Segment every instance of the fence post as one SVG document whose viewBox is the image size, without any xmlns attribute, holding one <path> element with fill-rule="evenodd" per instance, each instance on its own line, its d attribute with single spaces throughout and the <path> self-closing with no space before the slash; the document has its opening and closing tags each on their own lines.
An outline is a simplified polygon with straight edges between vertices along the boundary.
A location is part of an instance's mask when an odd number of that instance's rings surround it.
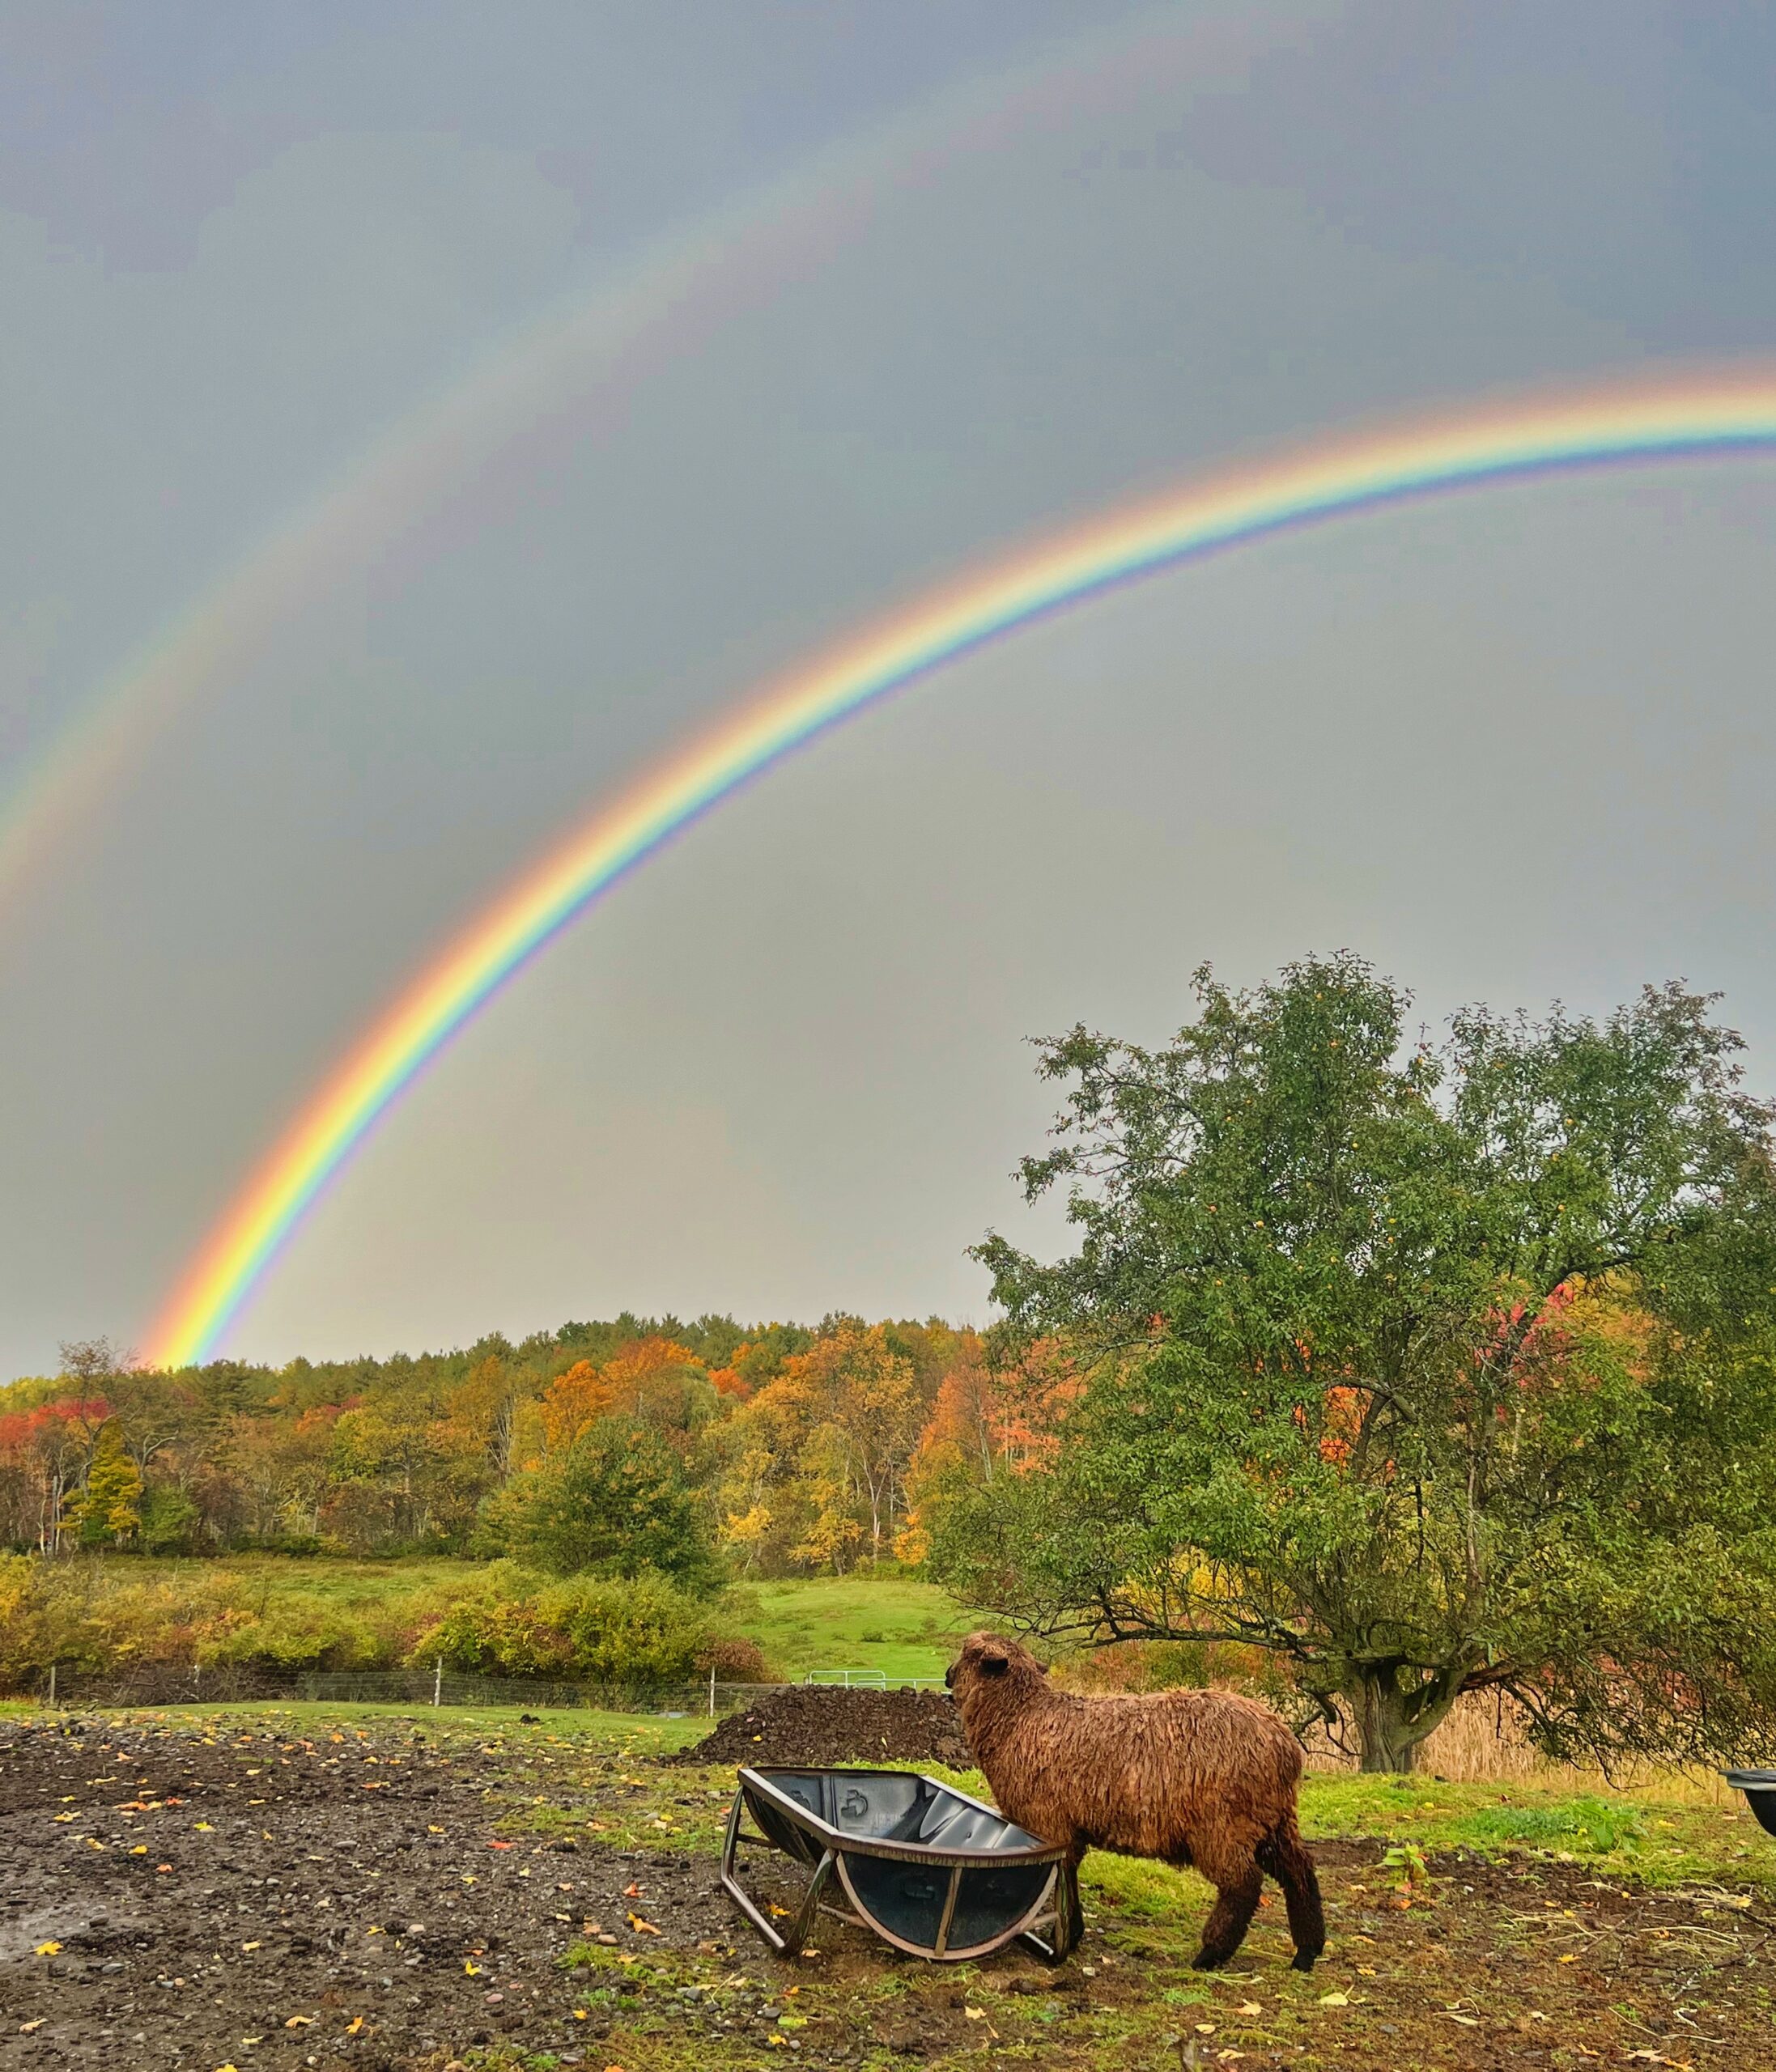
<svg viewBox="0 0 1776 2072">
<path fill-rule="evenodd" d="M 441 1692 L 443 1667 L 441 1656 L 436 1659 L 435 1671 L 435 1681 L 433 1702 L 435 1709 L 441 1706 Z"/>
<path fill-rule="evenodd" d="M 712 1663 L 710 1671 L 708 1694 L 708 1717 L 715 1718 L 716 1708 L 716 1669 Z"/>
<path fill-rule="evenodd" d="M 53 1660 L 49 1667 L 48 1701 L 49 1706 L 52 1710 L 56 1707 L 57 1673 L 57 1666 Z"/>
</svg>

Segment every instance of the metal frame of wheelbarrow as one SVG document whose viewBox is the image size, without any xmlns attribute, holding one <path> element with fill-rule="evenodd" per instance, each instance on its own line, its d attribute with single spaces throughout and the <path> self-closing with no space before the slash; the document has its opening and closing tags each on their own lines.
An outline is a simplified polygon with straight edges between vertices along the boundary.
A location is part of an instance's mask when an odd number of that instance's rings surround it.
<svg viewBox="0 0 1776 2072">
<path fill-rule="evenodd" d="M 1019 1939 L 1046 1961 L 1058 1964 L 1076 1947 L 1084 1926 L 1075 1872 L 1064 1845 L 1043 1845 L 1032 1837 L 1029 1848 L 990 1849 L 955 1847 L 852 1832 L 825 1819 L 757 1770 L 742 1768 L 728 1821 L 720 1864 L 720 1883 L 770 1946 L 782 1955 L 799 1954 L 821 1912 L 868 1930 L 906 1953 L 934 1961 L 952 1962 L 984 1958 Z M 929 1945 L 911 1940 L 883 1924 L 860 1895 L 848 1860 L 869 1858 L 922 1866 L 948 1879 L 935 1938 Z M 968 1870 L 1043 1866 L 1050 1870 L 1034 1901 L 989 1935 L 960 1947 L 950 1942 L 964 1874 Z M 741 1887 L 737 1874 L 739 1849 L 744 1846 L 764 1847 L 797 1859 L 812 1873 L 799 1908 L 780 1931 Z M 821 1768 L 786 1765 L 774 1768 L 773 1775 L 836 1781 L 903 1777 L 1005 1827 L 1013 1826 L 996 1810 L 950 1785 L 914 1773 L 854 1768 Z M 835 1906 L 822 1896 L 835 1874 L 851 1907 Z M 759 1832 L 747 1832 L 742 1816 L 750 1811 Z"/>
</svg>

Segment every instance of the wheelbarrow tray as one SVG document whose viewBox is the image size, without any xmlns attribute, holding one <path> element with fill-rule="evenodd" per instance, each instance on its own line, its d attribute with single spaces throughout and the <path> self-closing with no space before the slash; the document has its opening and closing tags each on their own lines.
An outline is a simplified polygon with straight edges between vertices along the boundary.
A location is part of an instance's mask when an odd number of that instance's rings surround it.
<svg viewBox="0 0 1776 2072">
<path fill-rule="evenodd" d="M 1057 1962 L 1077 1943 L 1081 1922 L 1075 1876 L 1064 1845 L 1045 1844 L 976 1798 L 916 1773 L 865 1768 L 778 1768 L 741 1770 L 727 1828 L 721 1863 L 721 1884 L 771 1947 L 784 1955 L 800 1951 L 820 1911 L 865 1927 L 900 1951 L 946 1963 L 982 1958 L 1020 1938 L 1043 1958 Z M 773 1849 L 810 1874 L 801 1906 L 781 1930 L 738 1881 L 739 1851 L 747 1846 Z M 849 1908 L 823 1898 L 835 1880 Z"/>
<path fill-rule="evenodd" d="M 1749 1807 L 1760 1825 L 1767 1832 L 1776 1834 L 1776 1769 L 1737 1769 L 1723 1773 L 1727 1785 L 1744 1793 Z"/>
</svg>

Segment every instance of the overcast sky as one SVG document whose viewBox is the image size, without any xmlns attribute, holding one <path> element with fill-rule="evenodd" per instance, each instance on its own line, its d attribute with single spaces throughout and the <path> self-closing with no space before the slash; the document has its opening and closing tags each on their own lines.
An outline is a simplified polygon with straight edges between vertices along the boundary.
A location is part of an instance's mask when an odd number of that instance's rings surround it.
<svg viewBox="0 0 1776 2072">
<path fill-rule="evenodd" d="M 168 720 L 0 915 L 0 1374 L 44 1370 L 65 1336 L 140 1337 L 184 1261 L 299 1103 L 386 999 L 527 859 L 774 667 L 1007 541 L 1269 444 L 1482 393 L 1776 352 L 1776 12 L 1756 4 L 1118 6 L 1081 0 L 508 0 L 506 6 L 13 2 L 0 19 L 0 753 L 24 774 L 117 669 L 423 403 L 481 379 L 552 316 L 623 302 L 638 268 L 716 235 L 704 299 L 655 322 L 618 379 L 594 357 L 537 394 L 532 436 L 478 455 Z M 420 1348 L 631 1308 L 987 1315 L 985 1283 L 964 1252 L 988 1225 L 1052 1244 L 1007 1177 L 1049 1112 L 1022 1038 L 1080 1021 L 1154 1039 L 1182 1020 L 1196 964 L 1251 982 L 1299 953 L 1351 945 L 1414 987 L 1431 1023 L 1464 1000 L 1600 1008 L 1668 975 L 1724 991 L 1761 1088 L 1776 1089 L 1776 971 L 1771 966 L 1776 464 L 1739 461 L 1500 489 L 1351 520 L 1162 578 L 961 664 L 748 789 L 568 933 L 424 1076 L 292 1242 L 230 1343 L 253 1357 Z M 786 248 L 771 227 L 821 180 L 860 197 L 835 231 Z"/>
</svg>

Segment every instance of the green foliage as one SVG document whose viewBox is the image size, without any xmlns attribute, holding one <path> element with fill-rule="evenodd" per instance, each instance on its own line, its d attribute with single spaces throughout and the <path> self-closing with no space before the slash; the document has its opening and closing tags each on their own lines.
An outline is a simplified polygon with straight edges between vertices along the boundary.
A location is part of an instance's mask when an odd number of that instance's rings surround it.
<svg viewBox="0 0 1776 2072">
<path fill-rule="evenodd" d="M 198 1505 L 186 1491 L 170 1484 L 149 1484 L 142 1489 L 138 1542 L 145 1553 L 162 1555 L 192 1551 L 198 1542 L 202 1518 Z"/>
<path fill-rule="evenodd" d="M 115 1418 L 108 1420 L 100 1432 L 81 1494 L 65 1506 L 64 1515 L 75 1526 L 82 1545 L 124 1544 L 134 1537 L 140 1526 L 143 1479 L 125 1447 L 121 1427 Z"/>
<path fill-rule="evenodd" d="M 573 1668 L 571 1643 L 566 1632 L 544 1616 L 535 1599 L 543 1582 L 511 1562 L 500 1562 L 488 1571 L 486 1582 L 472 1594 L 459 1599 L 414 1641 L 410 1658 L 418 1665 L 441 1659 L 448 1668 L 465 1673 L 508 1676 L 568 1675 Z"/>
<path fill-rule="evenodd" d="M 1387 1883 L 1398 1892 L 1409 1895 L 1429 1885 L 1431 1874 L 1423 1853 L 1417 1841 L 1405 1841 L 1389 1847 L 1383 1853 L 1382 1862 Z"/>
<path fill-rule="evenodd" d="M 503 1676 L 551 1675 L 627 1687 L 679 1684 L 695 1675 L 715 1638 L 707 1612 L 665 1577 L 648 1573 L 619 1579 L 583 1576 L 550 1582 L 504 1561 L 490 1570 L 484 1586 L 455 1603 L 413 1643 L 410 1658 L 421 1665 L 441 1658 L 452 1670 Z"/>
<path fill-rule="evenodd" d="M 1351 955 L 1302 963 L 1251 995 L 1198 976 L 1199 1018 L 1154 1051 L 1077 1030 L 1045 1049 L 1043 1072 L 1073 1083 L 1055 1150 L 1024 1167 L 1030 1195 L 1064 1183 L 1079 1250 L 1045 1267 L 992 1238 L 979 1249 L 1011 1320 L 1006 1348 L 1060 1338 L 1086 1378 L 1051 1469 L 1001 1477 L 947 1509 L 933 1539 L 933 1569 L 960 1593 L 1038 1628 L 1249 1643 L 1281 1656 L 1314 1706 L 1355 1730 L 1367 1764 L 1403 1768 L 1462 1689 L 1501 1689 L 1549 1751 L 1701 1757 L 1776 1750 L 1776 1210 L 1769 1109 L 1740 1089 L 1736 1036 L 1711 1021 L 1709 1001 L 1668 987 L 1597 1022 L 1555 1012 L 1540 1024 L 1466 1012 L 1441 1047 L 1402 1045 L 1407 996 Z"/>
<path fill-rule="evenodd" d="M 691 1589 L 711 1589 L 720 1578 L 703 1509 L 691 1491 L 682 1459 L 660 1432 L 637 1419 L 608 1417 L 599 1420 L 572 1443 L 508 1485 L 483 1515 L 483 1542 L 536 1561 L 556 1573 L 633 1576 L 652 1570 Z"/>
<path fill-rule="evenodd" d="M 386 1628 L 319 1603 L 297 1602 L 274 1606 L 257 1616 L 243 1611 L 218 1621 L 198 1640 L 194 1657 L 201 1665 L 288 1670 L 348 1671 L 385 1667 L 394 1655 L 398 1640 Z"/>
</svg>

